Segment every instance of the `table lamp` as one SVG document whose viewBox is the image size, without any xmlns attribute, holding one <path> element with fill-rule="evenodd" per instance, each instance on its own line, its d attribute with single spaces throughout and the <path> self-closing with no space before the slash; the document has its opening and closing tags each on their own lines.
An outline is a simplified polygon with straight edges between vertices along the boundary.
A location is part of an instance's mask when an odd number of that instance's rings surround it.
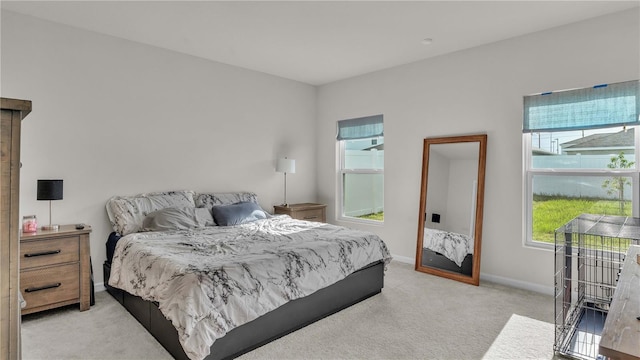
<svg viewBox="0 0 640 360">
<path fill-rule="evenodd" d="M 37 200 L 49 200 L 49 225 L 45 225 L 41 228 L 44 230 L 52 230 L 56 231 L 59 229 L 59 225 L 51 223 L 51 200 L 63 200 L 63 180 L 38 180 L 37 185 Z"/>
<path fill-rule="evenodd" d="M 277 162 L 276 171 L 284 173 L 284 201 L 283 206 L 287 207 L 288 205 L 286 197 L 286 177 L 287 173 L 295 173 L 295 160 L 293 159 L 289 159 L 285 158 L 280 158 Z"/>
</svg>

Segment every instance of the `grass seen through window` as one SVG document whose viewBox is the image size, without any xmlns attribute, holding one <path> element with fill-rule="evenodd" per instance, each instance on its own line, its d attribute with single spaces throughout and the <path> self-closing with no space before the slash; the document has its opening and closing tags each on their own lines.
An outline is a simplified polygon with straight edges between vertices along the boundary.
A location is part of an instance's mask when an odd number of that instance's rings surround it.
<svg viewBox="0 0 640 360">
<path fill-rule="evenodd" d="M 539 196 L 534 196 L 533 207 L 533 240 L 543 242 L 554 243 L 554 234 L 555 230 L 582 213 L 623 216 L 632 216 L 631 201 L 625 201 L 624 210 L 622 214 L 620 212 L 620 202 L 616 200 L 590 199 L 581 199 L 561 197 Z"/>
<path fill-rule="evenodd" d="M 379 212 L 375 213 L 358 216 L 358 218 L 371 220 L 382 221 L 384 220 L 384 212 Z"/>
</svg>

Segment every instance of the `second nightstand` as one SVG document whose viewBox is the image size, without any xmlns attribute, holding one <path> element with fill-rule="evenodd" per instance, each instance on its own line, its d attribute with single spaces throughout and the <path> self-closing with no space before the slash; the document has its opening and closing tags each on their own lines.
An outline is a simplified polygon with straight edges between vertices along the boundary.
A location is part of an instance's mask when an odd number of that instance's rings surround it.
<svg viewBox="0 0 640 360">
<path fill-rule="evenodd" d="M 74 225 L 62 225 L 58 231 L 38 229 L 37 233 L 30 233 L 21 234 L 20 241 L 20 290 L 26 302 L 26 307 L 22 309 L 22 315 L 79 302 L 81 311 L 88 310 L 90 306 L 90 283 L 91 279 L 89 234 L 92 230 L 88 226 L 80 230 L 76 229 Z"/>
<path fill-rule="evenodd" d="M 290 204 L 287 206 L 278 205 L 274 206 L 274 214 L 286 214 L 290 216 L 295 219 L 310 221 L 321 222 L 326 222 L 326 204 L 308 203 L 300 203 L 298 204 Z"/>
</svg>

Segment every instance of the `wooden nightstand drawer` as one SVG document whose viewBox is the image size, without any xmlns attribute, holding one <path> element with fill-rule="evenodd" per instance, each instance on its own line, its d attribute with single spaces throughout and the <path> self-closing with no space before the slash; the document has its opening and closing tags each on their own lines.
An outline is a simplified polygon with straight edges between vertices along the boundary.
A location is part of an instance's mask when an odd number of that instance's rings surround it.
<svg viewBox="0 0 640 360">
<path fill-rule="evenodd" d="M 65 237 L 35 241 L 22 241 L 20 249 L 21 256 L 20 259 L 20 269 L 27 269 L 35 267 L 74 262 L 79 261 L 79 237 L 75 236 L 73 237 Z"/>
<path fill-rule="evenodd" d="M 79 263 L 62 265 L 34 270 L 21 271 L 20 284 L 20 288 L 27 305 L 23 310 L 24 313 L 33 308 L 67 301 L 76 302 L 79 297 Z"/>
<path fill-rule="evenodd" d="M 306 210 L 300 211 L 295 212 L 293 217 L 297 219 L 311 221 L 320 221 L 320 222 L 324 221 L 324 210 L 320 209 L 314 209 L 310 210 Z"/>
<path fill-rule="evenodd" d="M 295 219 L 310 221 L 321 222 L 326 222 L 326 205 L 322 204 L 310 203 L 302 203 L 298 204 L 289 204 L 288 206 L 284 206 L 278 205 L 274 206 L 274 214 L 286 214 L 290 216 Z"/>
</svg>

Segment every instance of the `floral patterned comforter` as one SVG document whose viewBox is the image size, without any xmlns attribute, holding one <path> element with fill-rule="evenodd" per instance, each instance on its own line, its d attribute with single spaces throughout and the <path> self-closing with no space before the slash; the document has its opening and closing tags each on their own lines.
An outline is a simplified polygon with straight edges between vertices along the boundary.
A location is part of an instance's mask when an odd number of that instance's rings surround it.
<svg viewBox="0 0 640 360">
<path fill-rule="evenodd" d="M 430 228 L 425 228 L 424 231 L 423 247 L 430 250 L 440 253 L 456 263 L 460 267 L 467 254 L 473 254 L 474 248 L 474 240 L 467 235 Z"/>
<path fill-rule="evenodd" d="M 392 259 L 385 244 L 376 234 L 325 224 L 295 220 L 286 215 L 225 228 L 216 226 L 190 230 L 159 232 L 133 233 L 121 238 L 115 250 L 109 284 L 150 301 L 158 301 L 161 312 L 171 321 L 178 331 L 180 341 L 187 355 L 192 359 L 202 359 L 207 356 L 214 341 L 236 327 L 246 323 L 292 300 L 309 295 L 346 277 L 357 270 L 380 260 L 387 263 Z"/>
</svg>

